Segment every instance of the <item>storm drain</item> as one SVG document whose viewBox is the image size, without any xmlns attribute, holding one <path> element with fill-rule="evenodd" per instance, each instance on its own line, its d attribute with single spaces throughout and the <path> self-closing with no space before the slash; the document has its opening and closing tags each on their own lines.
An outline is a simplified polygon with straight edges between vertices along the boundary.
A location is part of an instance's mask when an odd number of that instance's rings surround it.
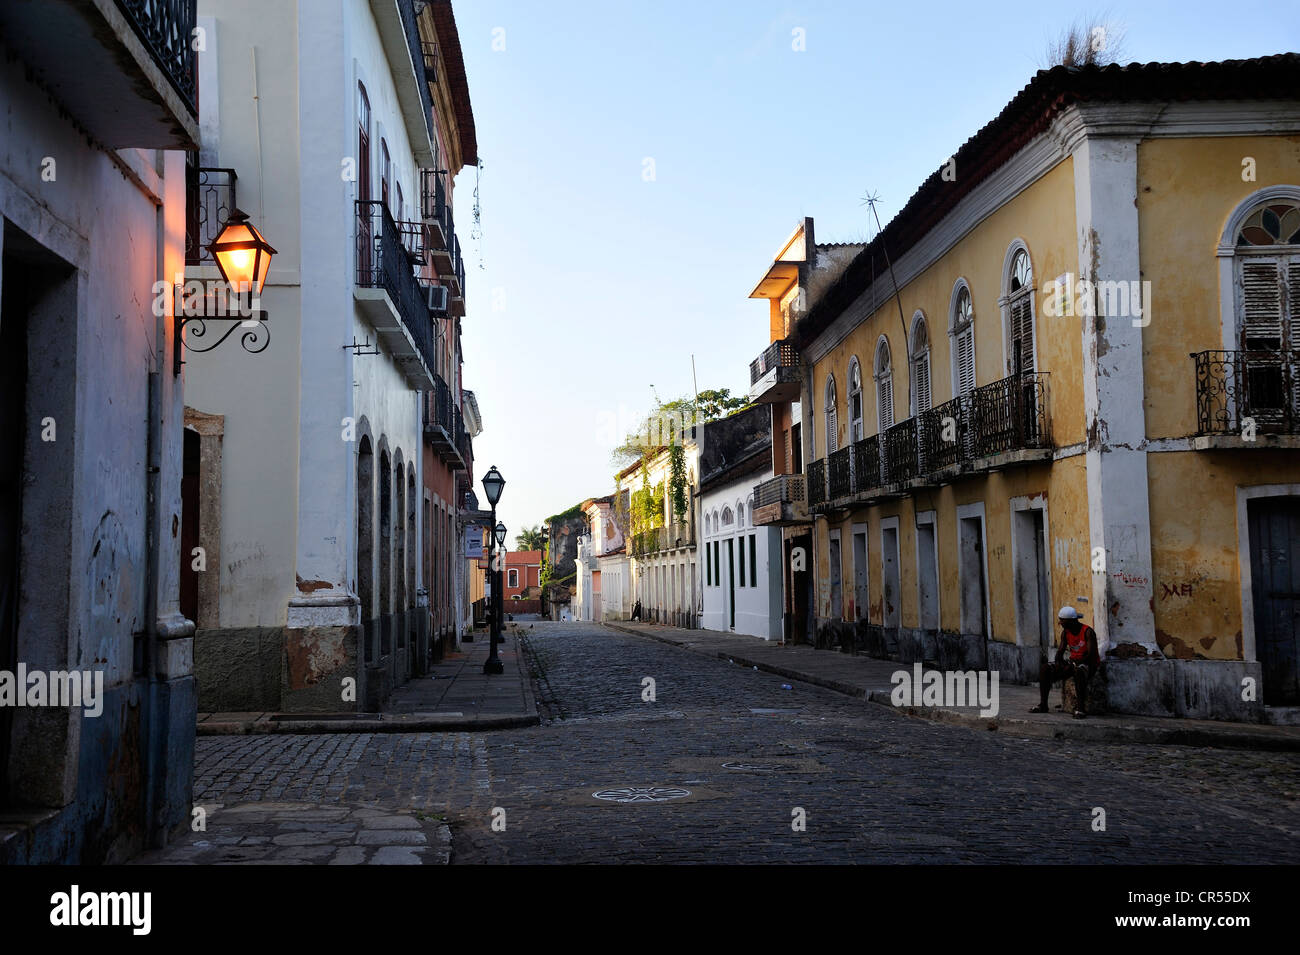
<svg viewBox="0 0 1300 955">
<path fill-rule="evenodd" d="M 620 803 L 664 802 L 689 796 L 691 791 L 678 787 L 623 787 L 621 788 L 604 789 L 592 793 L 593 798 Z"/>
</svg>

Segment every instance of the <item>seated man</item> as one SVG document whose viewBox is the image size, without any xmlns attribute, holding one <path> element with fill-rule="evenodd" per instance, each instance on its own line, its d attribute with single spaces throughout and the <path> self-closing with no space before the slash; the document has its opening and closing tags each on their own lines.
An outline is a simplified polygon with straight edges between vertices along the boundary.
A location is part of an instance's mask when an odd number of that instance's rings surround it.
<svg viewBox="0 0 1300 955">
<path fill-rule="evenodd" d="M 1059 679 L 1073 678 L 1076 690 L 1077 706 L 1073 714 L 1074 718 L 1082 720 L 1086 715 L 1087 684 L 1095 674 L 1100 662 L 1096 633 L 1091 627 L 1083 623 L 1077 611 L 1071 606 L 1061 607 L 1058 616 L 1062 630 L 1054 663 L 1049 664 L 1044 654 L 1040 668 L 1040 704 L 1029 711 L 1033 713 L 1048 713 L 1048 697 L 1052 683 Z"/>
</svg>

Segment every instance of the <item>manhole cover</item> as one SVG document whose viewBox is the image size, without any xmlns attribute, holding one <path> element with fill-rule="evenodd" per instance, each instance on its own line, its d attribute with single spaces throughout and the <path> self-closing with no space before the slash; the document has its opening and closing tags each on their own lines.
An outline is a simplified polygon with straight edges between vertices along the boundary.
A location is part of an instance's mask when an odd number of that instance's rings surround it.
<svg viewBox="0 0 1300 955">
<path fill-rule="evenodd" d="M 690 791 L 679 787 L 624 787 L 619 788 L 599 790 L 592 794 L 593 798 L 621 803 L 655 802 L 666 801 L 690 796 Z"/>
</svg>

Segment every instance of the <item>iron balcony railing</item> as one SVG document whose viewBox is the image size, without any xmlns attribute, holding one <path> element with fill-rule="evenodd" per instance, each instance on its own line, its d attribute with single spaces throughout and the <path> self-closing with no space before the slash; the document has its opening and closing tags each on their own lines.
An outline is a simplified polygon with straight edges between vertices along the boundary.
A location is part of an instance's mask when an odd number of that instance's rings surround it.
<svg viewBox="0 0 1300 955">
<path fill-rule="evenodd" d="M 1195 363 L 1198 434 L 1242 434 L 1251 426 L 1257 432 L 1291 434 L 1300 433 L 1300 350 L 1258 351 L 1230 351 L 1212 350 L 1192 354 Z"/>
<path fill-rule="evenodd" d="M 450 208 L 447 197 L 445 170 L 421 169 L 421 216 L 427 222 L 436 227 L 436 239 L 441 243 L 440 247 L 445 248 L 446 238 L 450 231 L 450 225 L 448 219 Z"/>
<path fill-rule="evenodd" d="M 888 428 L 881 436 L 882 483 L 887 485 L 911 480 L 917 477 L 919 472 L 916 419 L 911 417 Z"/>
<path fill-rule="evenodd" d="M 197 57 L 192 43 L 196 20 L 197 0 L 116 0 L 116 5 L 191 113 L 197 116 Z"/>
<path fill-rule="evenodd" d="M 797 350 L 784 339 L 771 344 L 760 356 L 750 363 L 751 385 L 756 383 L 773 368 L 797 368 L 799 363 L 799 356 Z"/>
<path fill-rule="evenodd" d="M 900 422 L 878 434 L 862 439 L 809 466 L 809 505 L 814 505 L 913 481 L 982 458 L 1013 451 L 1051 448 L 1047 373 L 1027 373 L 1007 377 Z M 1232 375 L 1215 376 L 1202 369 L 1198 355 L 1198 381 L 1232 379 Z M 1300 374 L 1287 378 L 1298 401 L 1292 407 L 1300 407 Z M 1218 395 L 1224 386 L 1213 383 L 1206 388 Z M 1286 387 L 1273 382 L 1271 395 L 1280 395 L 1278 388 Z M 1289 366 L 1300 370 L 1300 359 Z M 1300 423 L 1294 414 L 1291 421 Z"/>
<path fill-rule="evenodd" d="M 921 413 L 918 417 L 918 429 L 919 455 L 926 471 L 931 471 L 957 465 L 972 454 L 970 402 L 969 396 L 960 396 Z"/>
<path fill-rule="evenodd" d="M 1047 404 L 1048 378 L 1047 373 L 1021 373 L 974 389 L 970 396 L 973 453 L 978 457 L 1018 450 L 1051 447 Z"/>
<path fill-rule="evenodd" d="M 236 206 L 236 193 L 237 175 L 234 168 L 202 167 L 187 164 L 186 177 L 186 265 L 216 264 L 208 248 Z"/>
<path fill-rule="evenodd" d="M 437 68 L 438 52 L 436 43 L 431 41 L 422 41 L 421 46 L 423 58 L 425 81 L 431 84 L 437 84 Z"/>
<path fill-rule="evenodd" d="M 409 252 L 397 225 L 385 204 L 376 200 L 356 200 L 357 221 L 356 246 L 356 279 L 358 286 L 383 289 L 388 295 L 423 359 L 430 370 L 437 367 L 433 325 L 425 288 L 417 279 Z"/>
<path fill-rule="evenodd" d="M 411 64 L 417 71 L 417 77 L 427 72 L 427 61 L 423 41 L 420 37 L 414 0 L 396 0 L 408 48 Z M 427 76 L 424 82 L 417 83 L 425 122 L 430 141 L 437 142 L 433 114 L 433 103 Z"/>
<path fill-rule="evenodd" d="M 825 459 L 820 459 L 810 463 L 807 470 L 807 493 L 809 506 L 814 507 L 823 503 L 827 500 Z"/>
<path fill-rule="evenodd" d="M 634 534 L 632 538 L 632 556 L 640 557 L 681 547 L 688 547 L 695 543 L 693 524 L 688 521 L 683 521 L 643 530 Z"/>
<path fill-rule="evenodd" d="M 777 503 L 803 503 L 805 499 L 805 476 L 801 474 L 784 474 L 765 481 L 755 489 L 755 506 L 760 507 Z"/>
<path fill-rule="evenodd" d="M 831 500 L 846 496 L 851 493 L 852 488 L 851 475 L 851 447 L 846 446 L 832 453 L 828 459 L 828 493 Z"/>
<path fill-rule="evenodd" d="M 852 443 L 854 479 L 855 490 L 860 491 L 881 485 L 880 447 L 878 434 Z"/>
</svg>

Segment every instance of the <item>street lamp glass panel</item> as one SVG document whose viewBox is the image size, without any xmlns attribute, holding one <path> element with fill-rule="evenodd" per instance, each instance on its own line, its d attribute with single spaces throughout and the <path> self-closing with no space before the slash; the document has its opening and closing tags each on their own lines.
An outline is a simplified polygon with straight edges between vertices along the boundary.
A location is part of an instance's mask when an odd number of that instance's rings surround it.
<svg viewBox="0 0 1300 955">
<path fill-rule="evenodd" d="M 481 481 L 490 506 L 495 507 L 501 496 L 505 481 L 501 474 L 493 465 Z"/>
<path fill-rule="evenodd" d="M 498 545 L 502 545 L 506 537 L 507 529 L 503 522 L 496 525 L 495 534 Z"/>
<path fill-rule="evenodd" d="M 236 208 L 209 247 L 224 280 L 237 292 L 251 291 L 260 296 L 266 280 L 272 258 L 277 253 L 249 221 L 246 214 Z"/>
</svg>

